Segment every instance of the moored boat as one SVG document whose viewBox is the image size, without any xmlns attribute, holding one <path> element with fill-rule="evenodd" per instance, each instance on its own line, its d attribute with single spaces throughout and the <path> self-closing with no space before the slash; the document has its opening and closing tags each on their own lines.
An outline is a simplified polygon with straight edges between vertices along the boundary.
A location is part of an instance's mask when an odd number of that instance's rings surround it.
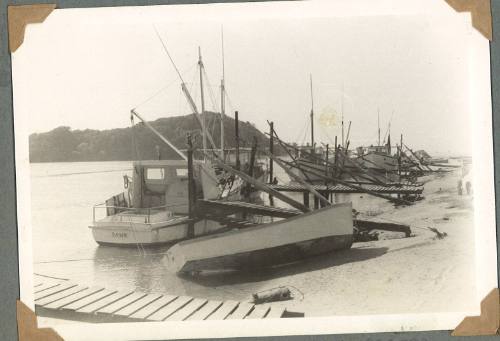
<svg viewBox="0 0 500 341">
<path fill-rule="evenodd" d="M 149 245 L 172 243 L 188 238 L 189 225 L 193 223 L 194 237 L 214 232 L 221 227 L 219 223 L 204 219 L 193 220 L 188 217 L 188 171 L 187 160 L 152 160 L 150 161 L 137 161 L 133 163 L 133 175 L 132 180 L 125 176 L 125 183 L 126 191 L 110 198 L 103 204 L 93 206 L 93 222 L 89 227 L 92 231 L 94 239 L 98 244 L 109 245 L 134 246 L 138 244 Z M 204 179 L 211 168 L 200 162 L 195 167 L 195 181 L 199 190 L 196 195 L 201 197 L 203 193 L 202 187 L 210 186 Z M 105 216 L 100 219 L 96 219 L 100 212 L 105 212 Z"/>
</svg>

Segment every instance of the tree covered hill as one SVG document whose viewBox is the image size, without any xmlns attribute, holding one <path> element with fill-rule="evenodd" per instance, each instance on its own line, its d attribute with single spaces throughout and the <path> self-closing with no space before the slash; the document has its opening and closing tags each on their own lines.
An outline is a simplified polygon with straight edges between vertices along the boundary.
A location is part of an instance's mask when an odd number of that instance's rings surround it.
<svg viewBox="0 0 500 341">
<path fill-rule="evenodd" d="M 73 130 L 69 127 L 62 126 L 45 133 L 35 133 L 30 135 L 29 142 L 30 162 L 63 162 L 86 161 L 112 161 L 142 159 L 157 159 L 157 147 L 162 159 L 179 159 L 180 157 L 154 134 L 142 123 L 138 123 L 133 127 L 121 128 L 101 131 L 88 129 L 84 130 Z M 201 130 L 194 114 L 189 115 L 163 118 L 148 122 L 178 148 L 185 149 L 188 134 L 192 134 L 195 147 L 201 148 L 202 144 Z M 254 135 L 257 139 L 260 148 L 268 146 L 268 138 L 251 123 L 239 121 L 240 147 L 250 147 Z M 214 113 L 207 113 L 207 129 L 211 133 L 216 145 L 220 147 L 220 126 L 219 115 Z M 227 116 L 224 121 L 225 146 L 232 149 L 235 145 L 235 120 Z M 134 140 L 137 148 L 134 152 Z"/>
</svg>

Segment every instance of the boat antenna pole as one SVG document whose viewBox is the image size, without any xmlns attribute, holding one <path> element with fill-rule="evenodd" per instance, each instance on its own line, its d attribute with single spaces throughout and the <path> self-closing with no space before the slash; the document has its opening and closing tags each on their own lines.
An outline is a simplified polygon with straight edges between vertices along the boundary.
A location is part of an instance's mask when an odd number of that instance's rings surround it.
<svg viewBox="0 0 500 341">
<path fill-rule="evenodd" d="M 224 43 L 224 35 L 223 26 L 221 26 L 221 37 L 222 59 L 222 67 L 221 92 L 221 113 L 220 120 L 220 137 L 221 155 L 221 159 L 224 160 L 224 127 L 225 105 L 225 76 Z"/>
<path fill-rule="evenodd" d="M 378 107 L 377 111 L 377 115 L 378 131 L 378 146 L 380 146 L 380 111 Z"/>
<path fill-rule="evenodd" d="M 314 143 L 315 145 L 314 138 L 314 110 L 313 91 L 312 76 L 310 73 L 310 85 L 311 103 L 311 110 L 310 114 L 311 128 L 311 146 L 313 149 L 314 151 Z"/>
<path fill-rule="evenodd" d="M 391 115 L 390 120 L 389 120 L 387 129 L 385 134 L 384 137 L 383 143 L 385 144 L 386 142 L 387 137 L 390 135 L 390 131 L 392 119 L 393 118 L 394 110 Z"/>
<path fill-rule="evenodd" d="M 341 116 L 342 134 L 342 148 L 344 148 L 344 111 L 344 83 L 342 83 L 341 103 Z"/>
<path fill-rule="evenodd" d="M 136 109 L 132 109 L 130 114 L 134 115 L 144 123 L 146 127 L 147 127 L 165 143 L 169 146 L 179 155 L 185 160 L 187 160 L 187 159 L 186 155 L 177 148 L 167 139 L 159 132 L 147 121 L 142 118 L 135 110 Z"/>
<path fill-rule="evenodd" d="M 204 97 L 203 76 L 203 71 L 204 67 L 201 54 L 201 47 L 198 47 L 199 57 L 198 64 L 199 68 L 200 88 L 201 103 L 202 125 L 203 145 L 203 149 L 205 153 L 207 150 L 206 123 L 206 115 Z"/>
<path fill-rule="evenodd" d="M 349 142 L 350 136 L 351 127 L 351 123 L 353 122 L 349 121 L 347 133 L 346 138 L 346 146 Z"/>
</svg>

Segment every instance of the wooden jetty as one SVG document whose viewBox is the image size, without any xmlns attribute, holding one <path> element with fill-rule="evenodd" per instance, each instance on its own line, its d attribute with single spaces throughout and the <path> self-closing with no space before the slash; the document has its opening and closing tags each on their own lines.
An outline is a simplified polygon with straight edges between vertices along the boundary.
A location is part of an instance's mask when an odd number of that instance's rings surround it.
<svg viewBox="0 0 500 341">
<path fill-rule="evenodd" d="M 365 193 L 369 191 L 386 194 L 396 194 L 419 195 L 423 192 L 423 186 L 407 185 L 397 184 L 384 186 L 375 184 L 361 184 L 355 188 L 356 187 L 348 186 L 343 184 L 325 185 L 316 185 L 312 184 L 311 186 L 318 192 L 331 193 Z M 276 191 L 297 192 L 306 192 L 309 190 L 301 184 L 277 184 L 275 185 L 268 185 Z"/>
<path fill-rule="evenodd" d="M 231 300 L 223 301 L 156 293 L 148 293 L 131 290 L 125 290 L 109 289 L 98 286 L 83 285 L 63 280 L 55 280 L 41 277 L 35 279 L 34 289 L 35 305 L 35 311 L 37 316 L 94 323 L 135 322 L 213 320 L 240 319 L 271 318 L 304 317 L 303 313 L 289 312 L 283 306 L 270 305 L 256 305 L 252 303 Z"/>
</svg>

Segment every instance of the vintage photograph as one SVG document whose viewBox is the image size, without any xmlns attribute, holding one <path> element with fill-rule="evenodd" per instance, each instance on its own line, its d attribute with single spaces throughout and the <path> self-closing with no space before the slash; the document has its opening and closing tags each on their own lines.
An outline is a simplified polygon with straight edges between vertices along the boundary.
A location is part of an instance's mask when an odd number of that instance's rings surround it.
<svg viewBox="0 0 500 341">
<path fill-rule="evenodd" d="M 294 9 L 290 3 L 267 7 L 273 15 L 259 15 L 259 5 L 242 4 L 192 5 L 54 10 L 43 23 L 28 26 L 23 45 L 12 55 L 16 138 L 22 135 L 28 148 L 29 219 L 32 259 L 32 288 L 35 311 L 42 326 L 82 323 L 108 323 L 178 321 L 213 321 L 379 315 L 473 313 L 478 310 L 475 205 L 477 171 L 472 127 L 474 119 L 471 91 L 471 36 L 477 34 L 470 25 L 470 16 L 452 11 L 438 19 L 428 15 L 366 16 L 300 15 L 279 11 L 279 7 Z"/>
</svg>

